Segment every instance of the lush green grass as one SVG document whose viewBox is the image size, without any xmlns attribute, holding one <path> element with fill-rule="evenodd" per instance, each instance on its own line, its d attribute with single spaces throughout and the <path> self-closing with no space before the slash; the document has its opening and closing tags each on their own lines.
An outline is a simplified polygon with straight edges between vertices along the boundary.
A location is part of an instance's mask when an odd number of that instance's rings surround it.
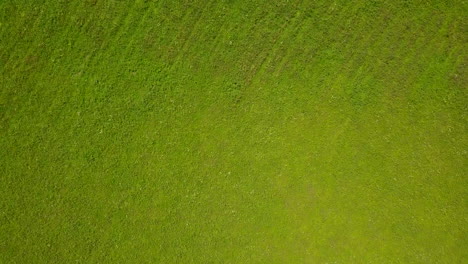
<svg viewBox="0 0 468 264">
<path fill-rule="evenodd" d="M 216 0 L 207 1 L 29 0 L 3 0 L 0 5 L 0 263 L 426 263 L 467 263 L 467 168 L 467 2 L 459 0 L 394 0 L 238 1 Z"/>
</svg>

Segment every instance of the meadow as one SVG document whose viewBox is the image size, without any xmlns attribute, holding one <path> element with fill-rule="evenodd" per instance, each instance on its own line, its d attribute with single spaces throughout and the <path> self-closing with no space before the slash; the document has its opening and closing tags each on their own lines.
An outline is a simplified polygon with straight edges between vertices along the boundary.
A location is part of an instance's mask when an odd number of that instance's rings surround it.
<svg viewBox="0 0 468 264">
<path fill-rule="evenodd" d="M 0 2 L 0 263 L 276 263 L 280 264 L 325 263 L 464 263 L 468 262 L 467 146 L 467 26 L 468 2 L 460 0 L 317 0 L 311 1 L 289 0 L 131 0 L 4 0 Z"/>
</svg>

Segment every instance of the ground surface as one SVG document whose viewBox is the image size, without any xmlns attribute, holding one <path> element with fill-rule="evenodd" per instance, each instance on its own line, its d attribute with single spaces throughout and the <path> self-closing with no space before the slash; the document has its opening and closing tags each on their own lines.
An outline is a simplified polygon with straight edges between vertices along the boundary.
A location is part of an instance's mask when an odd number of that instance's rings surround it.
<svg viewBox="0 0 468 264">
<path fill-rule="evenodd" d="M 6 0 L 0 2 L 0 263 L 467 263 L 467 167 L 467 2 L 459 0 L 329 1 L 260 1 L 120 1 Z"/>
</svg>

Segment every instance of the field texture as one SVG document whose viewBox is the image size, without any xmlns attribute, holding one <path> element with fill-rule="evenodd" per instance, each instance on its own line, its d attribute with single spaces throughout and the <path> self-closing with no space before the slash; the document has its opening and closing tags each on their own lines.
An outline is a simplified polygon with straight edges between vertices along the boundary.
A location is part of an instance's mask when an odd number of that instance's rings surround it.
<svg viewBox="0 0 468 264">
<path fill-rule="evenodd" d="M 468 263 L 468 148 L 467 85 L 468 2 L 461 0 L 314 0 L 238 0 L 134 0 L 4 0 L 0 2 L 0 263 L 182 263 L 273 263 L 283 264 L 322 263 Z"/>
</svg>

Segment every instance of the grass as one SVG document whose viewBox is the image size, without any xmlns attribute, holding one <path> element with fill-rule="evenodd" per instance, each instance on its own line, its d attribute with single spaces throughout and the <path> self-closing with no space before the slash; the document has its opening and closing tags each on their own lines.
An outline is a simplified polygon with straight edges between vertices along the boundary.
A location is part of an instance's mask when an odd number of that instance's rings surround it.
<svg viewBox="0 0 468 264">
<path fill-rule="evenodd" d="M 298 1 L 208 1 L 90 0 L 84 1 L 14 0 L 0 2 L 0 263 L 463 263 L 467 261 L 467 74 L 467 3 L 458 0 L 394 1 Z"/>
</svg>

